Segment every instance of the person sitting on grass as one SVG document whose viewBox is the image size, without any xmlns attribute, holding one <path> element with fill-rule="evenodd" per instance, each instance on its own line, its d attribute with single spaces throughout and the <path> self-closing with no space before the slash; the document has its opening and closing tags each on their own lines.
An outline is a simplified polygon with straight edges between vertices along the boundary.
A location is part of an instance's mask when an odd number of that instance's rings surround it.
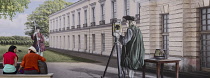
<svg viewBox="0 0 210 78">
<path fill-rule="evenodd" d="M 39 74 L 38 61 L 38 60 L 45 61 L 47 60 L 43 57 L 35 53 L 37 52 L 35 48 L 32 46 L 28 48 L 28 54 L 27 54 L 24 56 L 20 65 L 20 67 L 18 71 L 20 71 L 20 70 L 23 66 L 24 70 L 24 74 Z"/>
<path fill-rule="evenodd" d="M 12 45 L 12 46 L 9 47 L 8 52 L 7 52 L 3 54 L 3 66 L 4 66 L 3 70 L 3 74 L 16 74 L 17 71 L 15 66 L 17 65 L 18 56 L 16 55 L 17 49 L 17 47 Z"/>
</svg>

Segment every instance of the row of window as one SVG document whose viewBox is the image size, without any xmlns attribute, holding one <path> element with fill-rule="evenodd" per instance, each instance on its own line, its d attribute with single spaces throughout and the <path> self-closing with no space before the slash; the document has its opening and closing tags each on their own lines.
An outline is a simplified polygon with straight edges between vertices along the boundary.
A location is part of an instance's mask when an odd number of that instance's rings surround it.
<svg viewBox="0 0 210 78">
<path fill-rule="evenodd" d="M 70 25 L 70 13 L 65 14 L 67 15 L 60 16 L 51 20 L 50 21 L 50 32 L 60 31 L 65 30 L 69 30 L 71 28 L 71 29 L 80 28 L 82 27 L 81 22 L 81 13 L 81 9 L 77 9 L 77 26 L 74 25 L 76 25 L 75 22 L 75 11 L 72 11 L 71 14 L 72 20 L 71 18 L 72 22 L 71 20 L 71 27 Z M 99 22 L 100 22 L 100 26 L 101 25 L 105 24 L 105 4 L 106 3 L 102 2 L 100 4 L 101 10 L 100 8 L 101 13 L 100 15 L 101 18 Z M 109 0 L 111 1 L 112 17 L 113 18 L 117 18 L 117 5 L 116 0 Z M 90 24 L 92 25 L 90 26 L 95 26 L 95 21 L 96 23 L 95 18 L 96 18 L 95 13 L 95 5 L 97 4 L 92 4 L 91 7 L 91 19 L 92 19 Z M 130 4 L 129 0 L 124 0 L 124 15 L 129 15 L 130 9 Z M 84 9 L 84 18 L 82 18 L 83 19 L 84 19 L 83 27 L 87 27 L 88 20 L 87 18 L 88 16 L 87 11 L 87 7 L 82 9 Z M 140 4 L 138 2 L 137 6 L 138 7 L 137 9 L 137 13 L 139 17 L 140 11 Z M 67 22 L 67 26 L 66 24 Z"/>
<path fill-rule="evenodd" d="M 58 45 L 57 46 L 58 48 L 59 46 L 58 44 L 60 44 L 60 45 L 60 48 L 62 44 L 63 45 L 68 44 L 67 45 L 69 48 L 71 43 L 70 42 L 70 36 L 68 36 L 67 35 L 67 39 L 67 40 L 66 39 L 65 41 L 66 37 L 65 39 L 66 36 L 64 36 L 63 37 L 63 41 L 61 41 L 62 40 L 62 36 L 54 36 L 52 37 L 51 35 L 51 37 L 52 41 L 51 39 L 52 45 Z M 102 52 L 105 51 L 105 35 L 103 32 L 101 35 L 101 50 Z M 95 34 L 92 34 L 92 40 L 91 38 L 92 42 L 92 49 L 94 52 L 96 48 L 94 47 L 96 47 Z M 85 40 L 84 45 L 85 46 L 84 48 L 86 51 L 88 47 L 87 43 L 88 45 L 88 38 L 86 33 L 84 36 L 84 42 Z M 76 46 L 75 35 L 72 35 L 72 48 L 74 49 Z M 78 42 L 77 40 L 78 44 L 78 49 L 81 49 L 81 38 L 79 34 L 78 36 Z M 53 43 L 57 41 L 60 41 L 61 43 L 59 43 L 55 44 L 56 43 Z M 66 42 L 68 43 L 64 43 L 66 41 L 68 41 Z M 55 47 L 57 47 L 55 46 L 53 46 Z M 63 42 L 63 44 L 62 43 Z"/>
</svg>

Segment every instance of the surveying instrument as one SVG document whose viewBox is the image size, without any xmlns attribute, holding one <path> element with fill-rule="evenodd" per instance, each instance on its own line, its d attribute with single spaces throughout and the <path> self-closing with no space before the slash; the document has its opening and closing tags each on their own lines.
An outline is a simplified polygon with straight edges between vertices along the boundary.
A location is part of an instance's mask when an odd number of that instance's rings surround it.
<svg viewBox="0 0 210 78">
<path fill-rule="evenodd" d="M 100 77 L 103 78 L 104 78 L 108 67 L 109 63 L 114 51 L 116 51 L 117 55 L 117 59 L 118 73 L 118 78 L 125 78 L 125 73 L 123 71 L 120 62 L 121 64 L 121 50 L 120 46 L 121 48 L 120 44 L 119 39 L 122 32 L 121 22 L 120 19 L 113 19 L 112 22 L 112 35 L 114 38 L 114 44 L 112 48 L 112 50 L 109 57 L 105 70 L 103 74 L 104 75 Z M 134 18 L 129 16 L 124 16 L 123 19 L 126 19 L 124 20 L 129 21 L 129 25 L 132 23 L 130 22 L 134 20 Z M 140 0 L 131 0 L 134 2 L 139 4 L 140 6 Z"/>
<path fill-rule="evenodd" d="M 104 78 L 110 61 L 110 59 L 112 56 L 114 51 L 116 51 L 117 55 L 117 59 L 118 71 L 118 77 L 121 78 L 125 78 L 123 76 L 123 72 L 120 64 L 121 62 L 121 51 L 119 39 L 122 31 L 121 29 L 122 27 L 121 28 L 121 23 L 120 19 L 113 19 L 112 22 L 112 35 L 114 38 L 114 44 L 112 48 L 112 50 L 109 57 L 105 70 L 103 74 L 104 75 L 100 77 L 103 78 Z"/>
</svg>

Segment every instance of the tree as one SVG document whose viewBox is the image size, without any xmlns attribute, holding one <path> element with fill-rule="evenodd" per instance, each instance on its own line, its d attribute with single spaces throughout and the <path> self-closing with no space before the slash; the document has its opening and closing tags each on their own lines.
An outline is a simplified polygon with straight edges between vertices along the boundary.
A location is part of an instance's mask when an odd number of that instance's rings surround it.
<svg viewBox="0 0 210 78">
<path fill-rule="evenodd" d="M 8 16 L 9 17 L 11 21 L 13 16 L 14 17 L 18 11 L 18 13 L 20 13 L 24 12 L 24 9 L 29 7 L 27 6 L 30 2 L 30 0 L 0 0 L 0 20 L 3 16 L 5 20 Z"/>
<path fill-rule="evenodd" d="M 33 34 L 35 30 L 35 26 L 39 26 L 41 29 L 40 33 L 41 32 L 45 37 L 48 37 L 49 33 L 49 20 L 48 16 L 51 14 L 56 12 L 62 9 L 71 4 L 73 3 L 67 2 L 64 0 L 51 0 L 49 1 L 45 1 L 44 4 L 41 5 L 27 17 L 27 22 L 24 24 L 26 25 L 25 34 L 30 36 L 31 35 Z"/>
</svg>

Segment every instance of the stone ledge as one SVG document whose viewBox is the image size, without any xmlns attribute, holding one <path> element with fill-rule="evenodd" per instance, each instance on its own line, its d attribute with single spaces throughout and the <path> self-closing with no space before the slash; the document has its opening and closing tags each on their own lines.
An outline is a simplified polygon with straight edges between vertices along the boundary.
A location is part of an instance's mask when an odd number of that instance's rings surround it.
<svg viewBox="0 0 210 78">
<path fill-rule="evenodd" d="M 53 73 L 49 73 L 47 74 L 2 74 L 1 73 L 0 78 L 52 78 L 53 77 Z"/>
</svg>

